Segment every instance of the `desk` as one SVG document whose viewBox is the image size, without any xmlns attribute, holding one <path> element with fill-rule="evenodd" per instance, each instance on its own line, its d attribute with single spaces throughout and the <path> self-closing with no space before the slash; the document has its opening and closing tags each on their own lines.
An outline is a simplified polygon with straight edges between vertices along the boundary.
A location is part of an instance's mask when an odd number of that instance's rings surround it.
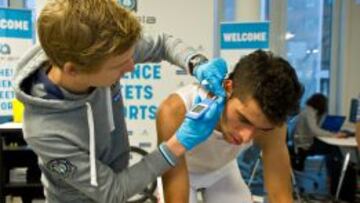
<svg viewBox="0 0 360 203">
<path fill-rule="evenodd" d="M 316 138 L 330 145 L 335 145 L 341 147 L 345 147 L 349 148 L 354 149 L 357 156 L 358 164 L 359 162 L 359 157 L 358 153 L 357 146 L 356 138 L 354 137 L 341 138 L 327 137 L 318 137 Z M 344 160 L 340 177 L 336 192 L 336 196 L 335 197 L 338 201 L 340 192 L 345 175 L 350 159 L 350 152 L 347 152 Z"/>
<path fill-rule="evenodd" d="M 0 124 L 0 130 L 21 130 L 23 125 L 24 124 L 20 123 L 9 122 L 7 123 Z"/>
<path fill-rule="evenodd" d="M 331 145 L 335 145 L 341 147 L 357 147 L 356 138 L 354 137 L 343 138 L 325 137 L 315 137 L 318 139 L 326 143 Z"/>
<path fill-rule="evenodd" d="M 330 145 L 334 145 L 344 149 L 344 150 L 349 149 L 346 151 L 351 151 L 355 154 L 356 158 L 353 159 L 353 161 L 359 164 L 360 163 L 360 159 L 359 154 L 357 149 L 357 145 L 356 138 L 354 137 L 341 138 L 329 137 L 317 137 L 319 140 Z M 347 153 L 342 152 L 345 154 Z"/>
<path fill-rule="evenodd" d="M 37 157 L 33 151 L 27 146 L 22 133 L 22 125 L 17 123 L 6 123 L 0 125 L 0 203 L 5 203 L 5 196 L 8 195 L 17 196 L 21 196 L 24 203 L 30 202 L 34 198 L 43 198 L 43 188 L 40 182 L 40 170 L 37 164 Z M 13 183 L 9 181 L 9 176 L 10 170 L 17 167 L 27 167 L 27 173 L 26 182 L 17 183 Z"/>
</svg>

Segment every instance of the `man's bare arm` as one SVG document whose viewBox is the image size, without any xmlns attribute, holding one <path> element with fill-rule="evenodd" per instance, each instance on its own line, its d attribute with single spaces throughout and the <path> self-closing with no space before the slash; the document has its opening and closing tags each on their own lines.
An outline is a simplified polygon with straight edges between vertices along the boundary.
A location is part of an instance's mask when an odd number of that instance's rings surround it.
<svg viewBox="0 0 360 203">
<path fill-rule="evenodd" d="M 185 106 L 181 98 L 178 95 L 174 94 L 168 97 L 165 101 L 163 101 L 158 110 L 156 122 L 158 141 L 160 143 L 171 138 L 175 133 L 180 126 L 184 119 L 186 111 Z M 178 202 L 182 202 L 186 203 L 189 199 L 189 179 L 188 175 L 187 168 L 184 156 L 179 159 L 178 165 L 167 172 L 162 176 L 163 180 L 165 200 L 166 203 Z"/>
<path fill-rule="evenodd" d="M 262 134 L 256 137 L 255 142 L 259 145 L 262 150 L 263 159 L 264 167 L 264 172 L 265 186 L 267 190 L 269 195 L 269 199 L 271 203 L 288 203 L 293 202 L 292 194 L 291 173 L 291 168 L 288 151 L 286 144 L 286 125 L 275 129 L 270 133 Z"/>
</svg>

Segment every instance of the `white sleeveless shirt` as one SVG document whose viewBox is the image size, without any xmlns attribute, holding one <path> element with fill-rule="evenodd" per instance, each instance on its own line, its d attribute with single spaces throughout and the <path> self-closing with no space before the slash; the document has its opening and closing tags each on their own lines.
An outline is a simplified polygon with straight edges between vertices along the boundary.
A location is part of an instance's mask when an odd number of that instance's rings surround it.
<svg viewBox="0 0 360 203">
<path fill-rule="evenodd" d="M 231 144 L 225 141 L 221 132 L 214 130 L 212 134 L 206 141 L 194 148 L 190 151 L 186 153 L 186 159 L 189 172 L 196 173 L 204 173 L 214 171 L 223 167 L 231 161 L 235 159 L 240 153 L 252 145 L 252 141 L 248 143 L 244 144 L 238 145 Z M 201 87 L 200 85 L 196 84 L 192 84 L 183 87 L 175 92 L 182 98 L 185 105 L 187 111 L 189 111 L 193 105 L 195 99 L 198 94 L 201 98 L 205 98 L 207 96 L 208 92 Z"/>
</svg>

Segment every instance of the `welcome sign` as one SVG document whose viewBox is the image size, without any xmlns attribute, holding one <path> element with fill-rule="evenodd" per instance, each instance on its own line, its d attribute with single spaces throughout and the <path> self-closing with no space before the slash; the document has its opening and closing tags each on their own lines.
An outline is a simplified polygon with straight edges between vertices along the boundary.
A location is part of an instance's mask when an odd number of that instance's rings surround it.
<svg viewBox="0 0 360 203">
<path fill-rule="evenodd" d="M 222 23 L 220 32 L 221 36 L 220 43 L 221 51 L 221 55 L 230 65 L 231 69 L 241 57 L 250 53 L 258 49 L 268 49 L 270 36 L 269 35 L 269 22 L 252 22 L 246 23 L 232 22 L 230 23 Z"/>
</svg>

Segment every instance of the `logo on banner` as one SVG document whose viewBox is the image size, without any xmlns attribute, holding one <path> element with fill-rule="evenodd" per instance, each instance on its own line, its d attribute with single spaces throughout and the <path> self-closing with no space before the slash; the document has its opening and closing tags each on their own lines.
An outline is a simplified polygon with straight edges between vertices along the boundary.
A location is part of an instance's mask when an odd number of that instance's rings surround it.
<svg viewBox="0 0 360 203">
<path fill-rule="evenodd" d="M 139 145 L 140 148 L 151 148 L 152 144 L 151 142 L 140 142 Z"/>
<path fill-rule="evenodd" d="M 118 3 L 125 7 L 126 8 L 132 11 L 137 11 L 137 0 L 118 0 Z"/>
<path fill-rule="evenodd" d="M 118 0 L 118 3 L 124 7 L 132 11 L 137 12 L 138 8 L 137 0 Z M 151 25 L 156 24 L 157 20 L 157 18 L 155 16 L 151 15 L 138 15 L 137 18 L 142 24 L 146 24 Z"/>
<path fill-rule="evenodd" d="M 187 74 L 186 70 L 181 70 L 183 69 L 179 70 L 176 70 L 176 75 L 187 75 Z"/>
<path fill-rule="evenodd" d="M 5 43 L 0 43 L 0 54 L 3 55 L 7 55 L 11 54 L 11 50 L 9 45 Z"/>
</svg>

